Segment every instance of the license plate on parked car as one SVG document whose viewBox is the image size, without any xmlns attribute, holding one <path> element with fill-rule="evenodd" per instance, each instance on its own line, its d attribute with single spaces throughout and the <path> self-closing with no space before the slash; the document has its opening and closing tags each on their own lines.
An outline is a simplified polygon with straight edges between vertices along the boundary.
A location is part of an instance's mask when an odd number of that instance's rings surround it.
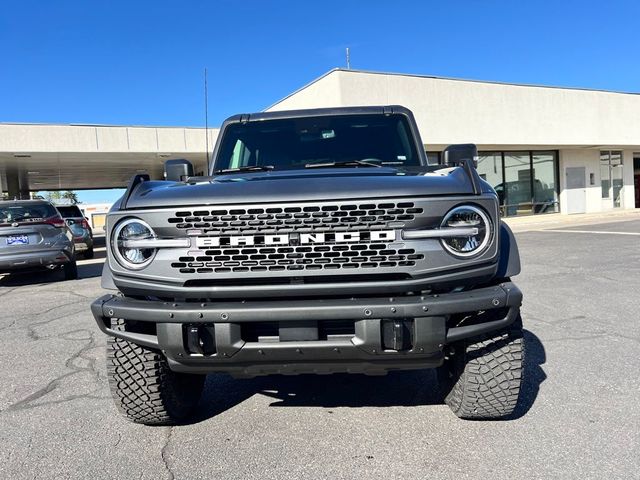
<svg viewBox="0 0 640 480">
<path fill-rule="evenodd" d="M 29 244 L 29 237 L 26 235 L 17 235 L 15 236 L 8 236 L 6 239 L 6 244 L 9 245 L 24 245 Z"/>
</svg>

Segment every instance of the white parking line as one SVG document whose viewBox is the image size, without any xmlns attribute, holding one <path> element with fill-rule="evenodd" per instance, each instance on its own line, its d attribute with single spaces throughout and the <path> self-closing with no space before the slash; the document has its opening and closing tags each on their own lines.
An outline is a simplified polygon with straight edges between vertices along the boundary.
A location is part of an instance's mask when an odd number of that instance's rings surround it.
<svg viewBox="0 0 640 480">
<path fill-rule="evenodd" d="M 77 260 L 77 264 L 80 265 L 94 264 L 99 263 L 103 263 L 105 262 L 105 258 L 95 258 L 95 259 Z"/>
<path fill-rule="evenodd" d="M 626 232 L 604 231 L 578 230 L 554 229 L 543 229 L 538 231 L 547 232 L 570 233 L 574 233 L 597 234 L 604 234 L 623 235 L 640 236 L 640 232 Z"/>
</svg>

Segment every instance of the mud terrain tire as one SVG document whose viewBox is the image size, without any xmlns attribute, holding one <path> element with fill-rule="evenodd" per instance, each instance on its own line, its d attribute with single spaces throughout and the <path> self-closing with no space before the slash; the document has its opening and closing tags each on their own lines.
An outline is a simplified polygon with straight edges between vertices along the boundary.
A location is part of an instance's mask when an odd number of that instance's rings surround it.
<svg viewBox="0 0 640 480">
<path fill-rule="evenodd" d="M 524 352 L 524 343 L 521 319 L 519 315 L 515 322 L 508 329 L 458 343 L 452 345 L 454 352 L 437 371 L 438 379 L 445 402 L 458 417 L 466 419 L 501 419 L 511 415 L 517 405 L 523 374 Z"/>
<path fill-rule="evenodd" d="M 111 393 L 117 407 L 132 422 L 150 425 L 170 425 L 181 423 L 191 415 L 197 406 L 204 384 L 205 375 L 198 375 L 179 373 L 171 371 L 164 356 L 158 351 L 144 347 L 120 338 L 109 337 L 107 341 L 107 373 Z M 111 319 L 112 329 L 124 331 L 125 327 L 124 319 Z"/>
</svg>

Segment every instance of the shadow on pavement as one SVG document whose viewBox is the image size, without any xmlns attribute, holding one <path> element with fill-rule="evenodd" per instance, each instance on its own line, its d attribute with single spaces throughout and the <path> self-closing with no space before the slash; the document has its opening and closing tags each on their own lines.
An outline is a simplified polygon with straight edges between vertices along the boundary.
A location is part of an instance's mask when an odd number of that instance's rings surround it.
<svg viewBox="0 0 640 480">
<path fill-rule="evenodd" d="M 0 287 L 14 287 L 30 285 L 45 284 L 64 281 L 63 271 L 58 268 L 54 270 L 33 271 L 22 273 L 13 273 L 6 275 L 0 277 Z"/>
<path fill-rule="evenodd" d="M 436 379 L 435 370 L 413 370 L 392 372 L 385 376 L 370 376 L 351 374 L 285 376 L 277 375 L 240 380 L 221 374 L 208 376 L 198 412 L 192 422 L 197 423 L 217 415 L 241 403 L 256 394 L 261 394 L 274 399 L 270 406 L 277 407 L 317 407 L 326 408 L 347 407 L 354 408 L 363 407 L 414 406 L 443 404 Z M 541 367 L 546 361 L 545 349 L 536 335 L 525 329 L 524 334 L 526 347 L 524 379 L 517 407 L 509 420 L 520 418 L 531 409 L 537 397 L 540 385 L 547 377 Z"/>
<path fill-rule="evenodd" d="M 276 375 L 251 379 L 234 379 L 226 375 L 212 375 L 208 376 L 199 409 L 193 421 L 197 423 L 224 412 L 256 394 L 262 394 L 275 400 L 269 405 L 276 407 L 307 407 L 311 406 L 327 408 L 344 407 L 375 407 L 432 405 L 442 403 L 433 372 L 429 370 L 391 372 L 385 376 L 370 376 L 355 374 L 312 375 L 288 376 Z"/>
<path fill-rule="evenodd" d="M 104 262 L 106 258 L 105 239 L 105 235 L 96 235 L 94 238 L 94 249 L 99 249 L 99 251 L 95 251 L 92 259 L 85 260 L 81 253 L 78 258 L 78 273 L 80 279 L 87 278 L 97 277 L 101 275 Z"/>
</svg>

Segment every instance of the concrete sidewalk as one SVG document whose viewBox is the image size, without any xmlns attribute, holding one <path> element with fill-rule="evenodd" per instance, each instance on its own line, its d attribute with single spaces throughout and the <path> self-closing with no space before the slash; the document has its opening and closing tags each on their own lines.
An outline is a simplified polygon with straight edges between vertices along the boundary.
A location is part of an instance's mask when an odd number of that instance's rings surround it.
<svg viewBox="0 0 640 480">
<path fill-rule="evenodd" d="M 521 217 L 508 217 L 503 219 L 511 228 L 515 232 L 520 232 L 540 230 L 554 228 L 596 224 L 636 220 L 640 219 L 640 209 L 634 209 L 632 210 L 626 210 L 612 211 L 588 214 L 579 214 L 569 215 L 557 213 L 557 214 L 534 215 Z"/>
</svg>

